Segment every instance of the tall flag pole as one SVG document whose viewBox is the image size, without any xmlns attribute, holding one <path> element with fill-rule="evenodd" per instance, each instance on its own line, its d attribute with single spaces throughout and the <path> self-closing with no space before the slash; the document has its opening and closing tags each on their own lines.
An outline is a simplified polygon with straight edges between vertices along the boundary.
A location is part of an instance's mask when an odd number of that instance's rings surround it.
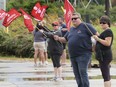
<svg viewBox="0 0 116 87">
<path fill-rule="evenodd" d="M 6 12 L 2 9 L 0 9 L 0 20 L 4 19 L 7 14 L 7 12 Z"/>
<path fill-rule="evenodd" d="M 65 12 L 64 16 L 66 24 L 68 30 L 70 30 L 71 18 L 74 11 L 74 9 L 70 2 L 68 1 L 70 0 L 65 0 L 64 5 Z"/>
</svg>

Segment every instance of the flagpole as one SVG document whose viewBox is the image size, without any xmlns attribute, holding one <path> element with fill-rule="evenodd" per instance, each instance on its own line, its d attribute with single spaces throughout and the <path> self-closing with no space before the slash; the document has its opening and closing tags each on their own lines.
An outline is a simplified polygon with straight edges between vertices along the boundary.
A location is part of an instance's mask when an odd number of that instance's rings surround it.
<svg viewBox="0 0 116 87">
<path fill-rule="evenodd" d="M 44 32 L 40 32 L 46 37 L 47 37 Z M 41 30 L 37 27 L 34 28 L 36 28 L 40 31 Z"/>
</svg>

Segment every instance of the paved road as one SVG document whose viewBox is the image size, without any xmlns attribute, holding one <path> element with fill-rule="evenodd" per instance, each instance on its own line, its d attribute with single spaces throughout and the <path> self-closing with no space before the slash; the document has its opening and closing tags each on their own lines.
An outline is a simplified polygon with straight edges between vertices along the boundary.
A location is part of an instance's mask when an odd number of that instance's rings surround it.
<svg viewBox="0 0 116 87">
<path fill-rule="evenodd" d="M 33 64 L 33 60 L 32 62 L 28 61 L 18 62 L 20 61 L 11 60 L 7 61 L 9 60 L 0 60 L 0 87 L 77 87 L 72 70 L 72 67 L 71 69 L 70 64 L 67 64 L 67 65 L 63 67 L 63 79 L 65 80 L 58 82 L 50 81 L 50 79 L 54 76 L 53 72 L 53 68 L 51 63 L 50 63 L 46 66 L 42 67 L 44 66 L 40 66 L 34 67 Z M 103 82 L 102 78 L 100 79 L 94 79 L 92 78 L 97 78 L 99 76 L 100 78 L 101 73 L 98 67 L 97 69 L 92 68 L 88 70 L 90 81 L 90 87 L 103 87 Z M 111 75 L 115 77 L 116 78 L 116 67 L 111 67 Z M 116 87 L 116 79 L 114 79 L 110 80 L 112 81 L 112 87 Z"/>
</svg>

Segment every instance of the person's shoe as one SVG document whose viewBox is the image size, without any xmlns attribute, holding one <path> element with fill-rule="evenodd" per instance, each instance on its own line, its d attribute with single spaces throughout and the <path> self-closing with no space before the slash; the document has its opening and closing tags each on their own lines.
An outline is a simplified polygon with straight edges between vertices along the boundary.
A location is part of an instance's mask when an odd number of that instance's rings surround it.
<svg viewBox="0 0 116 87">
<path fill-rule="evenodd" d="M 42 61 L 39 61 L 39 65 L 41 66 L 42 65 Z"/>
<path fill-rule="evenodd" d="M 50 81 L 56 81 L 57 77 L 52 77 L 54 78 L 50 79 Z"/>
<path fill-rule="evenodd" d="M 43 62 L 41 66 L 44 67 L 46 66 L 45 61 L 44 64 Z"/>
<path fill-rule="evenodd" d="M 34 67 L 37 67 L 37 64 L 34 64 Z"/>
<path fill-rule="evenodd" d="M 60 78 L 57 78 L 56 81 L 62 81 L 64 79 Z"/>
<path fill-rule="evenodd" d="M 48 61 L 45 61 L 45 64 L 48 65 Z"/>
</svg>

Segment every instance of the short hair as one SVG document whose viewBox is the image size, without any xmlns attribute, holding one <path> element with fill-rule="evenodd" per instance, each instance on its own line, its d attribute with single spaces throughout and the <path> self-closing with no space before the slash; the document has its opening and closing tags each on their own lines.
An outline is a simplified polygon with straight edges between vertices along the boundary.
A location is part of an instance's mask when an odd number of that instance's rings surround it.
<svg viewBox="0 0 116 87">
<path fill-rule="evenodd" d="M 105 15 L 100 18 L 100 22 L 106 22 L 110 28 L 111 25 L 110 18 L 107 16 Z"/>
<path fill-rule="evenodd" d="M 81 18 L 81 14 L 76 12 L 75 12 L 71 15 L 78 15 L 79 18 Z"/>
<path fill-rule="evenodd" d="M 64 17 L 60 16 L 57 18 L 61 18 L 62 21 L 64 21 Z"/>
</svg>

